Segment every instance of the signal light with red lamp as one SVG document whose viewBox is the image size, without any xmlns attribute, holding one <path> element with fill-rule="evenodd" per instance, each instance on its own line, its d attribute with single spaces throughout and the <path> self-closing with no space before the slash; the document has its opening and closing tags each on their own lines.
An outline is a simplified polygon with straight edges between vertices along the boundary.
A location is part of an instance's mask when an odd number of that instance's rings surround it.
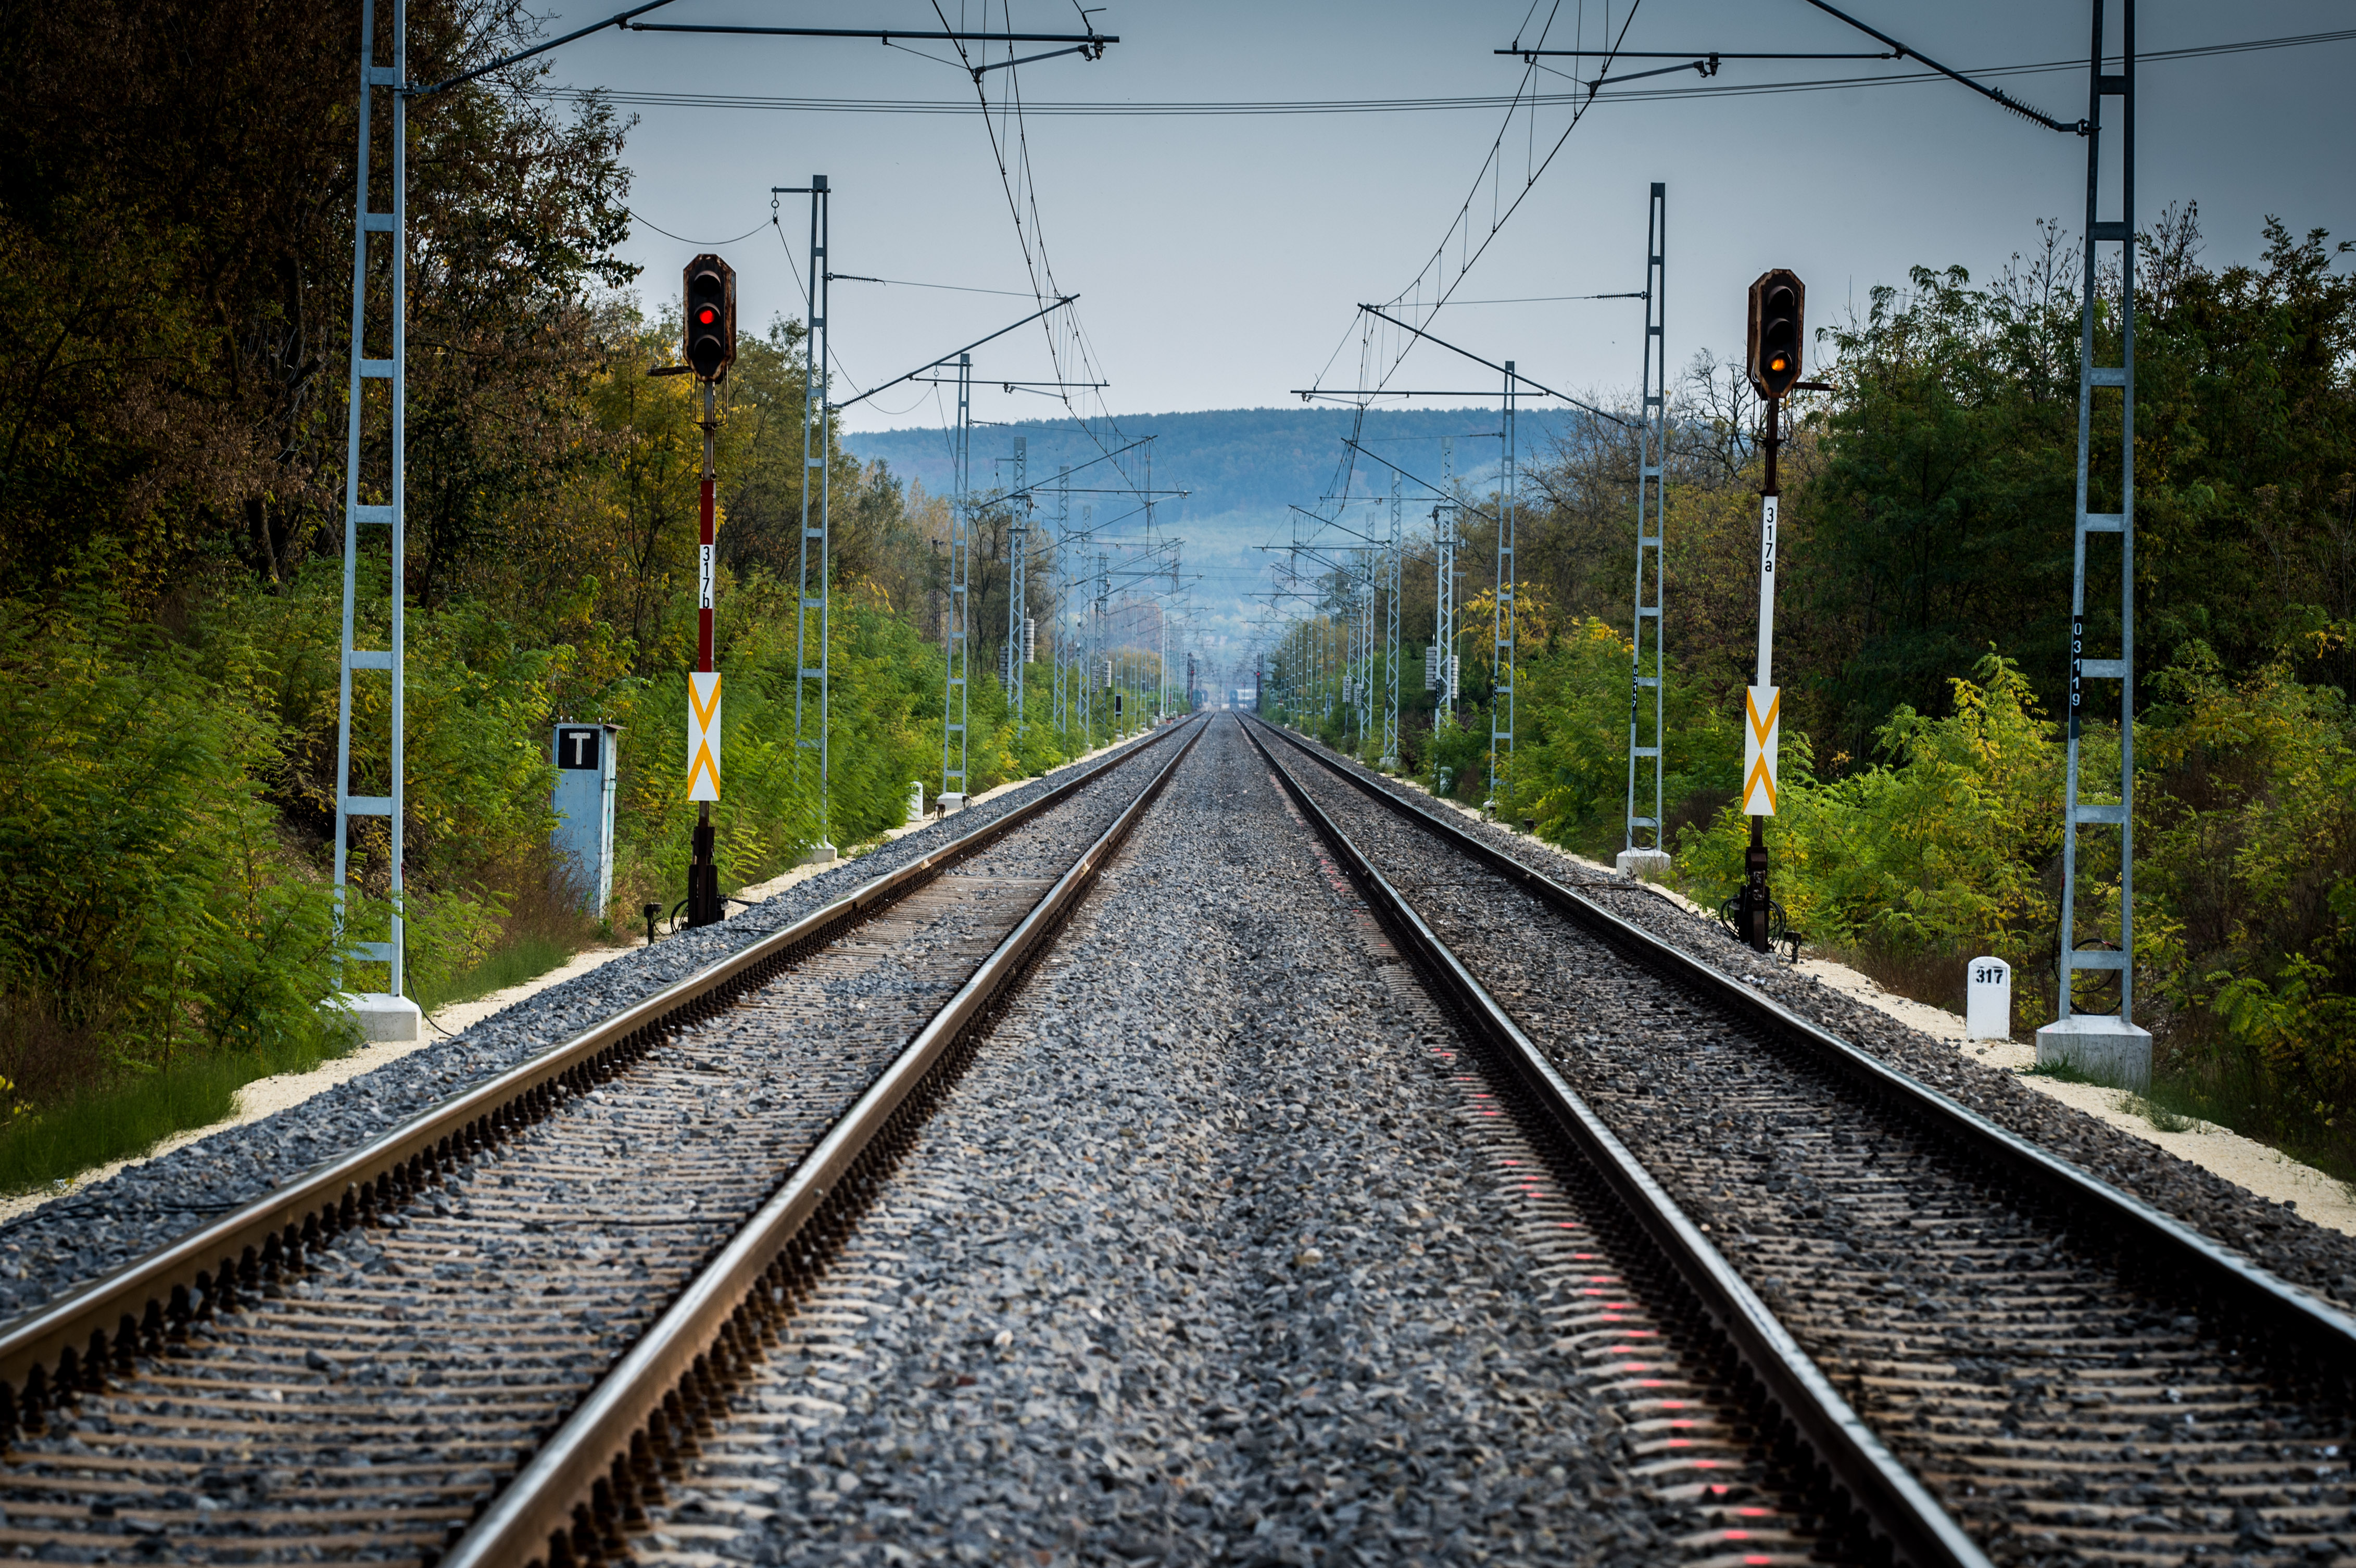
<svg viewBox="0 0 2356 1568">
<path fill-rule="evenodd" d="M 683 355 L 698 379 L 719 380 L 735 357 L 735 280 L 733 269 L 717 255 L 704 254 L 692 259 L 684 269 Z"/>
</svg>

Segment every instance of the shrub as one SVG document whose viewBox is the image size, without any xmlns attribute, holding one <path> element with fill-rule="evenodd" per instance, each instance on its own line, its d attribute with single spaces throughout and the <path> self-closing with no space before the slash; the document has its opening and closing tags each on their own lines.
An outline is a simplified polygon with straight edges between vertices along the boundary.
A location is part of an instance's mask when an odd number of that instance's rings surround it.
<svg viewBox="0 0 2356 1568">
<path fill-rule="evenodd" d="M 1815 779 L 1807 738 L 1788 729 L 1783 733 L 1779 810 L 1765 825 L 1775 896 L 1793 925 L 1819 944 L 1906 960 L 1992 953 L 2035 973 L 2037 956 L 2052 955 L 2056 901 L 2044 873 L 2058 851 L 2062 747 L 2056 727 L 2040 716 L 2026 683 L 2012 662 L 1991 652 L 1970 677 L 1952 680 L 1955 712 L 1933 720 L 1901 706 L 1877 732 L 1877 747 L 1888 761 L 1826 783 Z M 1689 828 L 1680 837 L 1679 869 L 1697 896 L 1711 903 L 1731 896 L 1740 885 L 1751 824 L 1736 803 L 1724 807 L 1706 828 Z"/>
<path fill-rule="evenodd" d="M 192 1047 L 221 1053 L 284 1052 L 320 1037 L 312 1006 L 327 990 L 331 960 L 327 888 L 282 845 L 263 784 L 282 768 L 273 726 L 232 687 L 206 677 L 188 648 L 126 618 L 96 560 L 49 609 L 0 601 L 0 1067 L 37 1103 L 164 1066 Z"/>
</svg>

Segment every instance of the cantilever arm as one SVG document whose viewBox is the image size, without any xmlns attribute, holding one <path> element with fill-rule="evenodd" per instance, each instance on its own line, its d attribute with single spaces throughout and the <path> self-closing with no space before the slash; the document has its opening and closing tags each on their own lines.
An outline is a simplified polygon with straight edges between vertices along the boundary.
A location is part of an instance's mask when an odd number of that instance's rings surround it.
<svg viewBox="0 0 2356 1568">
<path fill-rule="evenodd" d="M 2089 134 L 2091 127 L 2085 120 L 2071 123 L 2057 121 L 2009 96 L 1999 89 L 1990 87 L 1942 64 L 1895 39 L 1823 0 L 1807 0 L 1808 4 L 1889 46 L 1899 58 L 1911 58 L 1931 69 L 1969 88 L 2002 106 L 2049 129 L 2064 133 Z"/>
<path fill-rule="evenodd" d="M 958 356 L 1010 333 L 1076 300 L 1080 296 L 1074 294 L 1060 297 L 1052 304 L 1011 325 L 886 382 L 883 383 L 842 402 L 829 404 L 830 411 L 840 411 L 893 387 L 913 379 L 927 371 L 948 363 Z"/>
<path fill-rule="evenodd" d="M 672 0 L 648 0 L 641 4 L 599 22 L 461 73 L 426 87 L 407 90 L 412 98 L 423 98 L 546 52 L 608 27 L 625 27 L 634 17 L 669 4 Z"/>
<path fill-rule="evenodd" d="M 1555 391 L 1515 369 L 1508 372 L 1504 366 L 1498 365 L 1387 314 L 1377 305 L 1361 304 L 1360 309 L 1397 326 L 1503 374 L 1510 374 L 1516 381 L 1547 396 L 1553 397 L 1628 429 L 1627 421 L 1569 395 Z"/>
</svg>

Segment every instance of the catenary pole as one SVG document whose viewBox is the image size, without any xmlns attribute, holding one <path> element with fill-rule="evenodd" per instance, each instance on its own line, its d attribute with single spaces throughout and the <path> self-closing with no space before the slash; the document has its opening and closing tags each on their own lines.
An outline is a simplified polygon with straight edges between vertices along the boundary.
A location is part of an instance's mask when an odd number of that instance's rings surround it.
<svg viewBox="0 0 2356 1568">
<path fill-rule="evenodd" d="M 958 366 L 954 489 L 950 517 L 948 604 L 944 625 L 945 659 L 944 730 L 941 795 L 951 809 L 962 806 L 967 793 L 969 694 L 968 603 L 970 521 L 971 354 L 960 353 Z"/>
<path fill-rule="evenodd" d="M 1027 436 L 1014 437 L 1012 462 L 1014 483 L 1009 522 L 1010 547 L 1007 659 L 1009 677 L 1006 688 L 1017 739 L 1025 732 L 1025 624 L 1027 618 L 1027 562 L 1032 500 L 1027 481 Z"/>
<path fill-rule="evenodd" d="M 1399 705 L 1398 671 L 1400 649 L 1400 593 L 1402 565 L 1402 509 L 1401 477 L 1395 469 L 1392 477 L 1389 539 L 1385 559 L 1388 570 L 1383 585 L 1386 622 L 1384 688 L 1385 704 L 1381 745 L 1380 764 L 1385 770 L 1396 772 L 1399 764 Z"/>
<path fill-rule="evenodd" d="M 809 314 L 805 341 L 805 394 L 797 632 L 796 748 L 816 751 L 819 765 L 818 841 L 805 863 L 829 863 L 837 857 L 830 837 L 830 541 L 827 338 L 830 315 L 829 178 L 817 174 L 809 185 Z"/>
<path fill-rule="evenodd" d="M 2134 894 L 2135 517 L 2135 19 L 2134 0 L 2122 0 L 2120 72 L 2104 71 L 2105 29 L 2102 0 L 2092 5 L 2081 347 L 2063 820 L 2063 852 L 2056 1020 L 2037 1030 L 2039 1061 L 2065 1061 L 2128 1089 L 2148 1089 L 2152 1036 L 2134 1022 Z M 2088 790 L 2081 738 L 2089 708 L 2087 684 L 2098 680 L 2118 681 L 2118 772 Z M 2090 546 L 2099 536 L 2117 537 L 2117 656 L 2088 657 L 2087 649 L 2104 628 L 2088 625 Z M 2116 827 L 2118 891 L 2115 912 L 2096 902 L 2093 920 L 2085 919 L 2081 898 L 2082 827 Z M 2095 511 L 2094 432 L 2099 410 L 2115 393 L 2118 454 L 2115 511 Z M 2099 247 L 2117 245 L 2119 363 L 2096 365 L 2102 280 Z M 2100 215 L 2103 110 L 2111 98 L 2118 99 L 2120 215 L 2107 220 Z M 2117 1011 L 2108 1014 L 2082 1010 L 2075 997 L 2075 976 L 2086 971 L 2117 974 Z"/>
<path fill-rule="evenodd" d="M 1054 540 L 1053 574 L 1055 595 L 1053 645 L 1053 685 L 1055 713 L 1059 736 L 1068 741 L 1069 730 L 1068 666 L 1070 661 L 1068 623 L 1070 612 L 1069 512 L 1069 465 L 1059 465 L 1057 485 L 1057 505 Z"/>
<path fill-rule="evenodd" d="M 1658 877 L 1670 860 L 1664 837 L 1665 629 L 1665 472 L 1666 447 L 1665 302 L 1665 188 L 1663 182 L 1651 183 L 1644 297 L 1646 315 L 1643 345 L 1636 496 L 1636 549 L 1625 840 L 1615 868 L 1624 874 Z M 1642 720 L 1646 690 L 1651 693 L 1650 742 L 1646 744 Z"/>
<path fill-rule="evenodd" d="M 1488 807 L 1510 815 L 1512 803 L 1503 798 L 1501 776 L 1508 781 L 1515 731 L 1516 605 L 1515 507 L 1516 472 L 1515 427 L 1516 380 L 1515 361 L 1509 359 L 1503 364 L 1502 434 L 1503 455 L 1495 560 L 1489 796 Z"/>
<path fill-rule="evenodd" d="M 342 956 L 388 966 L 388 990 L 354 998 L 371 1039 L 416 1039 L 420 1015 L 405 995 L 405 419 L 406 157 L 406 0 L 391 0 L 390 64 L 379 66 L 375 0 L 363 0 L 360 33 L 356 200 L 347 400 L 347 441 L 336 795 L 333 925 L 340 975 Z M 351 840 L 356 820 L 384 818 L 388 858 L 388 938 L 382 942 L 345 940 Z M 352 718 L 356 672 L 385 672 L 390 682 L 385 794 L 354 794 Z M 361 530 L 376 526 L 388 529 L 387 646 L 369 650 L 358 645 Z M 368 439 L 366 386 L 373 379 L 387 382 L 389 464 L 380 501 L 363 501 L 362 471 Z M 371 210 L 375 93 L 389 89 L 391 175 L 388 210 Z M 388 357 L 369 357 L 371 236 L 383 238 Z"/>
<path fill-rule="evenodd" d="M 1434 653 L 1440 662 L 1438 673 L 1427 677 L 1436 692 L 1435 726 L 1453 723 L 1458 685 L 1457 626 L 1456 622 L 1457 553 L 1460 511 L 1455 503 L 1455 482 L 1453 473 L 1453 437 L 1441 438 L 1443 499 L 1434 512 L 1436 577 Z"/>
</svg>

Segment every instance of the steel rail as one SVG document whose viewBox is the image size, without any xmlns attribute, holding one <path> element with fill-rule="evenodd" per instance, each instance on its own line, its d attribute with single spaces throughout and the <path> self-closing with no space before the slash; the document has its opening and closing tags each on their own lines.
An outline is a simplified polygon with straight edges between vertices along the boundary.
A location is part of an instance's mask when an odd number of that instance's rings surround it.
<svg viewBox="0 0 2356 1568">
<path fill-rule="evenodd" d="M 1245 731 L 1283 786 L 1399 944 L 1491 1047 L 1551 1126 L 1625 1208 L 1777 1412 L 1850 1502 L 1865 1531 L 1877 1532 L 1896 1559 L 1919 1568 L 1989 1568 L 1988 1560 L 1860 1418 L 1739 1273 L 1576 1092 L 1493 996 L 1309 794 L 1290 769 L 1248 724 Z"/>
<path fill-rule="evenodd" d="M 183 1337 L 189 1321 L 228 1308 L 269 1275 L 298 1264 L 302 1253 L 422 1188 L 434 1174 L 509 1131 L 549 1114 L 563 1097 L 611 1076 L 676 1027 L 715 1011 L 734 993 L 766 982 L 796 960 L 1168 737 L 1165 730 L 906 865 L 896 869 L 504 1072 L 423 1112 L 362 1146 L 128 1264 L 0 1326 L 0 1437 L 72 1390 L 100 1387 L 107 1372 Z"/>
<path fill-rule="evenodd" d="M 1837 1034 L 1491 845 L 1462 827 L 1382 788 L 1292 735 L 1255 720 L 1367 795 L 1573 919 L 1631 957 L 1696 991 L 1842 1079 L 1850 1089 L 1935 1133 L 1963 1155 L 2021 1191 L 2085 1222 L 2072 1229 L 2079 1246 L 2115 1253 L 2123 1276 L 2218 1308 L 2211 1331 L 2239 1336 L 2263 1358 L 2279 1360 L 2291 1351 L 2347 1387 L 2356 1386 L 2356 1318 L 2220 1245 L 2169 1214 L 2032 1143 L 1855 1046 Z"/>
<path fill-rule="evenodd" d="M 533 1562 L 558 1563 L 570 1558 L 576 1531 L 611 1528 L 605 1521 L 583 1516 L 602 1486 L 609 1499 L 631 1485 L 632 1454 L 645 1455 L 648 1425 L 733 1328 L 739 1343 L 755 1331 L 746 1302 L 911 1093 L 1031 960 L 1187 757 L 1208 721 L 1186 727 L 1193 732 L 1148 784 L 1066 871 L 978 969 L 616 1365 L 439 1561 L 438 1568 L 499 1568 Z"/>
</svg>

